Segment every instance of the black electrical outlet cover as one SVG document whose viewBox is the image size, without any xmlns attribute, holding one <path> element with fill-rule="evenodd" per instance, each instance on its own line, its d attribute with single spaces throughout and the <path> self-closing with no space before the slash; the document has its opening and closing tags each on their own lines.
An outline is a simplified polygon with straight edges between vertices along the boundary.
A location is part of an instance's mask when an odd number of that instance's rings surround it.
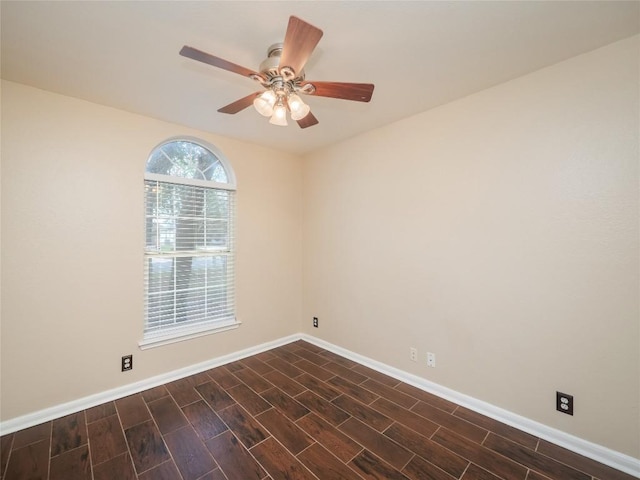
<svg viewBox="0 0 640 480">
<path fill-rule="evenodd" d="M 573 416 L 573 396 L 560 392 L 556 392 L 556 409 L 561 412 Z"/>
<path fill-rule="evenodd" d="M 318 328 L 319 324 L 318 319 L 318 317 L 313 317 L 313 327 Z"/>
<path fill-rule="evenodd" d="M 122 356 L 122 360 L 121 367 L 123 372 L 126 371 L 132 370 L 133 366 L 133 364 L 132 355 Z"/>
</svg>

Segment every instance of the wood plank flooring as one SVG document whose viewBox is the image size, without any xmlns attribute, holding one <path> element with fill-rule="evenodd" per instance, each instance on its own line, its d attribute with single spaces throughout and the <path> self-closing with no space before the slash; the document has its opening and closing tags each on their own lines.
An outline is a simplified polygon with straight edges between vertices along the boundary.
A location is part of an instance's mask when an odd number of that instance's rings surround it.
<svg viewBox="0 0 640 480">
<path fill-rule="evenodd" d="M 306 342 L 298 341 L 245 359 L 21 431 L 0 437 L 0 477 L 4 480 L 361 480 L 371 479 L 488 480 L 630 480 L 634 478 L 399 381 Z"/>
</svg>

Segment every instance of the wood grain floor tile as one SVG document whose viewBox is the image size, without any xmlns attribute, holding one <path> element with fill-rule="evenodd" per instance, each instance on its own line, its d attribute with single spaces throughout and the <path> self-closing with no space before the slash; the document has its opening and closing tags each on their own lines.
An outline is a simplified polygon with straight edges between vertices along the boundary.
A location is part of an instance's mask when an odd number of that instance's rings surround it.
<svg viewBox="0 0 640 480">
<path fill-rule="evenodd" d="M 406 476 L 412 480 L 453 480 L 460 477 L 454 477 L 422 458 L 418 456 L 414 456 L 402 471 Z"/>
<path fill-rule="evenodd" d="M 227 478 L 222 472 L 219 468 L 218 468 L 214 470 L 210 472 L 209 472 L 198 479 L 199 480 L 227 480 Z"/>
<path fill-rule="evenodd" d="M 419 389 L 411 385 L 403 383 L 399 383 L 395 388 L 399 391 L 411 396 L 423 402 L 434 406 L 449 413 L 453 413 L 459 406 L 454 403 L 449 401 L 428 392 Z"/>
<path fill-rule="evenodd" d="M 253 370 L 257 373 L 263 375 L 274 369 L 272 367 L 260 360 L 255 356 L 251 356 L 253 357 L 248 357 L 241 360 L 241 364 L 242 363 Z"/>
<path fill-rule="evenodd" d="M 86 410 L 86 419 L 87 423 L 91 423 L 102 419 L 108 417 L 117 413 L 116 411 L 115 402 L 108 402 Z"/>
<path fill-rule="evenodd" d="M 260 360 L 265 363 L 274 358 L 275 358 L 275 355 L 271 352 L 273 351 L 266 351 L 255 355 L 254 357 Z"/>
<path fill-rule="evenodd" d="M 348 368 L 341 364 L 334 361 L 331 361 L 321 367 L 333 373 L 338 376 L 347 380 L 357 385 L 362 383 L 369 378 L 359 373 Z"/>
<path fill-rule="evenodd" d="M 52 433 L 52 422 L 46 422 L 41 424 L 19 431 L 14 434 L 13 449 L 15 450 L 30 444 L 39 442 L 43 440 L 50 441 Z"/>
<path fill-rule="evenodd" d="M 237 372 L 241 370 L 243 370 L 247 367 L 239 360 L 237 361 L 231 362 L 225 365 L 225 368 L 231 372 L 235 374 Z"/>
<path fill-rule="evenodd" d="M 396 443 L 376 430 L 361 422 L 355 418 L 351 418 L 342 424 L 339 429 L 361 445 L 381 458 L 397 469 L 402 469 L 415 454 L 409 451 Z"/>
<path fill-rule="evenodd" d="M 226 425 L 214 411 L 202 400 L 183 407 L 183 412 L 194 428 L 197 434 L 204 440 L 215 437 L 227 429 Z"/>
<path fill-rule="evenodd" d="M 207 371 L 208 376 L 224 389 L 227 389 L 239 384 L 240 380 L 227 369 L 223 366 L 222 366 Z"/>
<path fill-rule="evenodd" d="M 295 423 L 314 439 L 330 451 L 341 460 L 346 463 L 358 454 L 363 448 L 348 436 L 324 420 L 314 413 L 310 413 Z"/>
<path fill-rule="evenodd" d="M 6 468 L 10 452 L 13 444 L 14 434 L 12 433 L 0 437 L 0 479 L 3 476 Z"/>
<path fill-rule="evenodd" d="M 91 460 L 94 466 L 113 458 L 121 455 L 127 451 L 127 446 L 125 438 L 117 415 L 113 415 L 89 424 L 88 429 L 89 440 L 91 447 Z"/>
<path fill-rule="evenodd" d="M 327 382 L 339 391 L 352 397 L 364 404 L 368 405 L 380 397 L 378 395 L 366 389 L 340 377 L 337 376 L 332 378 Z"/>
<path fill-rule="evenodd" d="M 287 362 L 292 363 L 302 360 L 302 357 L 298 356 L 292 352 L 286 346 L 282 346 L 272 350 L 272 351 L 277 357 L 281 358 Z"/>
<path fill-rule="evenodd" d="M 116 479 L 121 480 L 138 480 L 133 465 L 131 458 L 128 452 L 127 452 L 100 464 L 93 467 L 94 480 L 112 480 Z"/>
<path fill-rule="evenodd" d="M 295 354 L 303 358 L 309 362 L 318 366 L 322 366 L 328 363 L 329 361 L 328 359 L 322 356 L 312 352 L 306 348 L 302 348 L 295 351 Z"/>
<path fill-rule="evenodd" d="M 273 480 L 317 480 L 315 476 L 285 448 L 272 438 L 269 438 L 252 448 L 251 452 L 269 474 Z"/>
<path fill-rule="evenodd" d="M 273 359 L 268 362 L 273 368 L 291 378 L 295 378 L 304 372 L 282 358 L 277 356 Z"/>
<path fill-rule="evenodd" d="M 368 379 L 362 383 L 361 386 L 380 396 L 401 406 L 408 409 L 415 405 L 418 401 L 418 400 L 394 388 L 385 385 L 371 379 Z"/>
<path fill-rule="evenodd" d="M 182 476 L 183 480 L 196 480 L 208 472 L 214 470 L 217 466 L 202 442 L 194 430 L 191 426 L 187 426 L 164 435 L 165 442 L 179 471 Z"/>
<path fill-rule="evenodd" d="M 297 340 L 292 342 L 279 346 L 281 347 L 277 347 L 277 350 L 283 350 L 291 352 L 294 352 L 302 348 L 302 342 L 301 340 Z"/>
<path fill-rule="evenodd" d="M 380 480 L 407 480 L 407 477 L 396 469 L 395 469 L 367 450 L 365 450 L 353 459 L 349 464 L 354 470 L 361 474 L 365 479 Z"/>
<path fill-rule="evenodd" d="M 181 407 L 193 403 L 201 399 L 196 389 L 197 385 L 192 377 L 188 377 L 181 379 L 166 384 L 166 387 L 169 392 L 180 408 Z M 208 375 L 206 379 L 209 379 Z"/>
<path fill-rule="evenodd" d="M 169 391 L 167 389 L 164 385 L 161 385 L 141 392 L 143 399 L 148 403 L 159 399 L 169 395 Z"/>
<path fill-rule="evenodd" d="M 222 419 L 244 445 L 249 448 L 269 437 L 269 434 L 245 409 L 236 404 L 218 412 Z"/>
<path fill-rule="evenodd" d="M 13 450 L 9 458 L 5 476 L 5 480 L 48 480 L 49 462 L 50 439 L 46 439 L 34 443 L 30 443 L 26 446 Z"/>
<path fill-rule="evenodd" d="M 439 444 L 412 430 L 405 426 L 395 423 L 384 432 L 383 434 L 408 450 L 413 452 L 434 465 L 456 478 L 459 478 L 469 465 L 469 461 L 457 455 Z"/>
<path fill-rule="evenodd" d="M 464 474 L 461 480 L 500 480 L 498 477 L 487 471 L 473 464 L 472 463 Z M 528 477 L 527 475 L 527 480 L 548 480 L 541 477 L 537 477 L 530 471 Z"/>
<path fill-rule="evenodd" d="M 486 438 L 488 431 L 469 422 L 461 418 L 457 417 L 424 402 L 420 401 L 415 406 L 411 408 L 411 411 L 435 423 L 478 443 L 480 443 Z"/>
<path fill-rule="evenodd" d="M 384 374 L 365 366 L 360 364 L 357 364 L 351 369 L 371 379 L 390 387 L 394 387 L 402 382 L 394 378 Z"/>
<path fill-rule="evenodd" d="M 294 421 L 302 417 L 310 411 L 297 401 L 278 388 L 273 388 L 261 393 L 262 398 L 289 418 Z"/>
<path fill-rule="evenodd" d="M 393 420 L 376 410 L 359 402 L 356 400 L 346 395 L 342 395 L 332 401 L 333 404 L 339 407 L 339 408 L 373 428 L 381 432 L 390 426 L 393 422 Z"/>
<path fill-rule="evenodd" d="M 143 398 L 140 394 L 136 394 L 115 401 L 116 408 L 123 428 L 127 429 L 133 426 L 144 422 L 151 419 L 151 417 Z"/>
<path fill-rule="evenodd" d="M 269 432 L 273 436 L 293 454 L 295 455 L 306 448 L 314 442 L 308 435 L 285 416 L 276 409 L 273 408 L 255 417 Z"/>
<path fill-rule="evenodd" d="M 244 384 L 245 384 L 253 390 L 258 393 L 260 393 L 273 387 L 273 385 L 263 377 L 251 369 L 248 368 L 234 373 Z"/>
<path fill-rule="evenodd" d="M 217 383 L 211 381 L 195 387 L 197 391 L 200 395 L 214 411 L 218 411 L 233 405 L 235 402 L 224 389 L 220 387 Z M 197 400 L 201 400 L 199 396 Z"/>
<path fill-rule="evenodd" d="M 307 373 L 305 373 L 295 379 L 296 381 L 311 391 L 327 400 L 332 400 L 343 394 L 341 391 L 325 382 Z"/>
<path fill-rule="evenodd" d="M 335 374 L 305 359 L 304 359 L 294 364 L 296 367 L 313 376 L 322 381 L 326 381 L 335 376 Z"/>
<path fill-rule="evenodd" d="M 394 403 L 388 400 L 381 398 L 373 403 L 371 407 L 386 416 L 406 426 L 423 435 L 428 437 L 434 433 L 439 427 L 437 424 L 409 410 L 405 409 Z"/>
<path fill-rule="evenodd" d="M 362 477 L 342 462 L 323 447 L 316 443 L 305 450 L 298 455 L 298 459 L 321 480 L 362 480 Z"/>
<path fill-rule="evenodd" d="M 531 449 L 535 449 L 538 442 L 538 438 L 529 434 L 498 421 L 472 411 L 464 407 L 459 407 L 454 411 L 454 416 L 459 417 L 484 429 L 494 432 L 501 436 L 516 442 Z"/>
<path fill-rule="evenodd" d="M 348 369 L 351 369 L 357 365 L 359 365 L 355 361 L 351 360 L 329 351 L 326 350 L 318 354 L 330 360 L 331 362 L 336 363 Z"/>
<path fill-rule="evenodd" d="M 537 449 L 538 452 L 581 471 L 590 473 L 589 474 L 602 480 L 634 480 L 632 476 L 614 469 L 561 447 L 550 443 L 541 439 Z"/>
<path fill-rule="evenodd" d="M 87 430 L 85 420 L 85 412 L 83 411 L 54 420 L 52 424 L 52 435 L 51 458 L 71 450 L 87 444 Z"/>
<path fill-rule="evenodd" d="M 311 411 L 313 411 L 333 425 L 336 426 L 342 423 L 349 418 L 350 415 L 336 406 L 321 397 L 310 391 L 307 391 L 294 398 Z"/>
<path fill-rule="evenodd" d="M 306 389 L 303 385 L 286 376 L 286 375 L 279 371 L 272 371 L 264 376 L 274 385 L 282 390 L 289 395 L 293 397 L 305 391 Z"/>
<path fill-rule="evenodd" d="M 172 460 L 170 460 L 149 470 L 138 476 L 138 480 L 175 480 L 180 479 L 180 475 L 177 468 Z"/>
<path fill-rule="evenodd" d="M 527 480 L 550 480 L 549 477 L 543 475 L 531 470 L 530 469 L 527 478 Z M 478 477 L 482 480 L 485 478 L 493 480 L 498 478 L 489 473 L 485 471 L 484 470 L 484 475 L 487 477 Z M 594 476 L 594 480 L 599 480 L 595 478 Z M 467 479 L 462 479 L 465 480 L 469 480 Z M 635 477 L 630 477 L 633 478 Z"/>
<path fill-rule="evenodd" d="M 50 467 L 49 480 L 92 480 L 92 469 L 89 457 L 89 448 L 86 444 L 78 448 L 66 451 L 55 457 L 51 458 Z"/>
<path fill-rule="evenodd" d="M 248 452 L 231 432 L 228 431 L 216 437 L 205 442 L 206 445 L 213 457 L 218 464 L 228 480 L 260 480 L 265 476 L 265 472 L 255 460 L 252 455 Z"/>
<path fill-rule="evenodd" d="M 140 473 L 159 465 L 170 459 L 170 456 L 159 431 L 151 419 L 148 421 L 138 424 L 125 430 L 125 435 L 136 471 Z"/>
<path fill-rule="evenodd" d="M 171 396 L 166 396 L 148 403 L 148 407 L 161 433 L 166 434 L 184 426 L 188 424 L 188 422 L 186 418 Z"/>
<path fill-rule="evenodd" d="M 444 428 L 441 428 L 430 438 L 460 456 L 494 473 L 503 478 L 511 480 L 524 480 L 527 473 L 527 468 L 495 452 L 453 432 Z"/>
<path fill-rule="evenodd" d="M 492 433 L 490 433 L 483 445 L 483 446 L 514 460 L 523 465 L 552 479 L 565 480 L 591 480 L 591 476 L 549 458 L 541 454 Z"/>
<path fill-rule="evenodd" d="M 291 343 L 292 346 L 305 349 L 317 354 L 321 354 L 327 351 L 325 349 L 314 344 L 301 339 Z"/>
<path fill-rule="evenodd" d="M 272 406 L 260 396 L 244 384 L 240 384 L 227 390 L 230 395 L 252 415 L 256 415 L 269 409 Z"/>
</svg>

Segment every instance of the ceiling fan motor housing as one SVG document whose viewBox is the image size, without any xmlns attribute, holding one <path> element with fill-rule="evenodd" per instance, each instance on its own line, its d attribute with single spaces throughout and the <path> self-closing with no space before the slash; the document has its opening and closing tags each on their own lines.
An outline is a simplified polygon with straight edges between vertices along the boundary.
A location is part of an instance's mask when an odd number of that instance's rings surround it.
<svg viewBox="0 0 640 480">
<path fill-rule="evenodd" d="M 283 43 L 274 43 L 267 50 L 267 58 L 260 63 L 259 70 L 270 81 L 280 76 L 284 82 L 292 81 L 297 82 L 304 80 L 304 70 L 298 73 L 294 71 L 289 67 L 285 66 L 280 67 L 280 60 L 284 45 Z"/>
</svg>

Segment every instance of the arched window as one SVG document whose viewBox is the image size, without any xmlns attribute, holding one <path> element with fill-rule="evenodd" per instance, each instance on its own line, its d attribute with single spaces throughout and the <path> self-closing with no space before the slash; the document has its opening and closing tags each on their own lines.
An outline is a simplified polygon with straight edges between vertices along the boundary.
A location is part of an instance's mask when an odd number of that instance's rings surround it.
<svg viewBox="0 0 640 480">
<path fill-rule="evenodd" d="M 159 345 L 218 331 L 236 327 L 235 310 L 234 269 L 235 176 L 228 162 L 217 148 L 194 139 L 180 138 L 164 142 L 154 149 L 148 159 L 144 176 L 145 202 L 145 319 L 143 339 L 140 343 L 141 348 Z"/>
</svg>

